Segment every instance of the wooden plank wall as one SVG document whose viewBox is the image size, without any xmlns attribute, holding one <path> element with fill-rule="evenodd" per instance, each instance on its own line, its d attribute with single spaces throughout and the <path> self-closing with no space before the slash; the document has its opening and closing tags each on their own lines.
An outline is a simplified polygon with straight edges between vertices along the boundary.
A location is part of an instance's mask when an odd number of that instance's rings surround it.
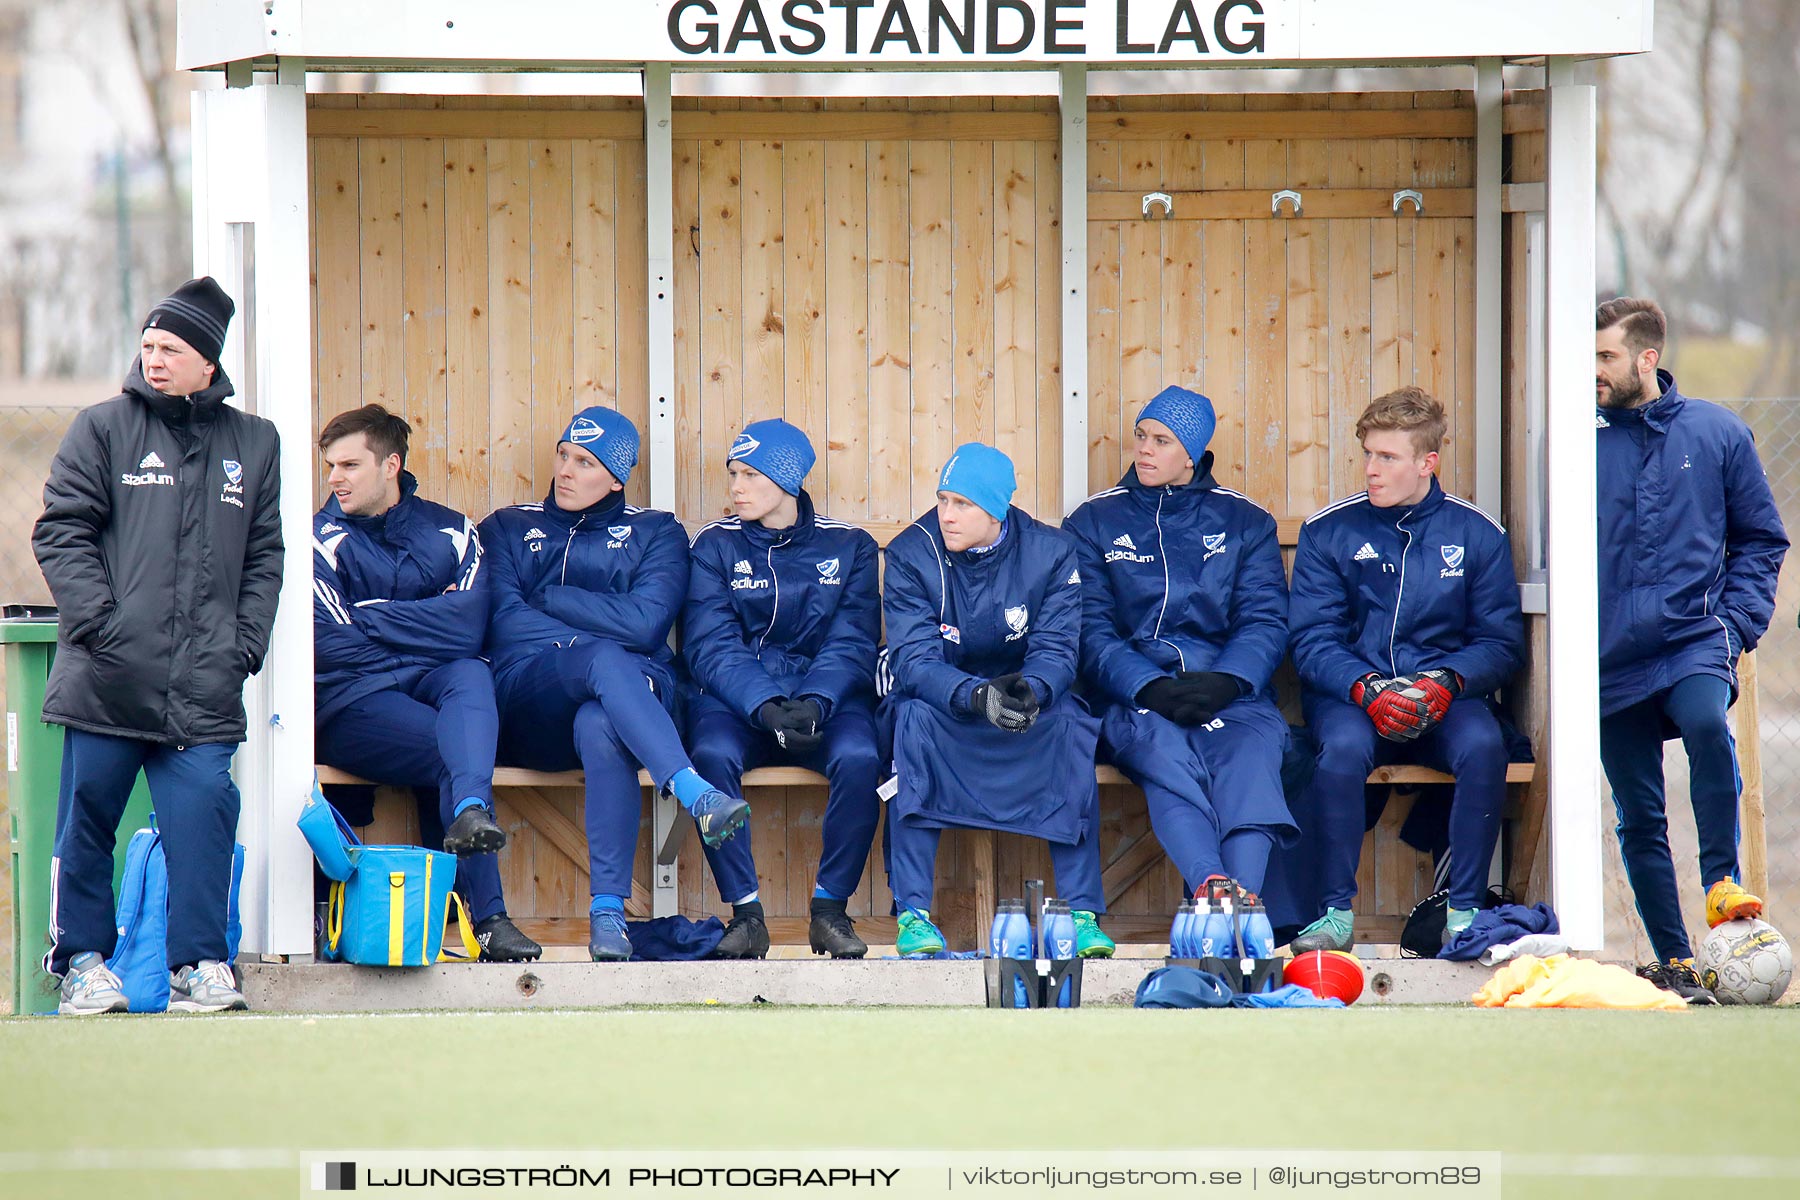
<svg viewBox="0 0 1800 1200">
<path fill-rule="evenodd" d="M 901 523 L 929 505 L 939 465 L 962 440 L 997 441 L 1018 464 L 1021 505 L 1051 520 L 1060 516 L 1059 169 L 1053 99 L 677 100 L 674 135 L 677 512 L 693 529 L 725 510 L 723 453 L 746 421 L 781 414 L 810 431 L 821 457 L 809 485 L 822 510 L 844 520 Z M 612 402 L 645 423 L 644 151 L 636 103 L 604 100 L 318 96 L 312 99 L 318 416 L 379 398 L 415 423 L 413 466 L 425 491 L 475 515 L 544 493 L 553 437 L 576 406 Z M 1356 215 L 1277 220 L 1229 204 L 1210 219 L 1137 220 L 1112 209 L 1090 223 L 1089 490 L 1109 485 L 1124 470 L 1132 415 L 1160 387 L 1177 382 L 1207 392 L 1219 411 L 1217 475 L 1286 518 L 1298 518 L 1361 485 L 1353 419 L 1374 394 L 1414 381 L 1445 401 L 1452 420 L 1441 473 L 1450 490 L 1472 495 L 1473 243 L 1467 215 Z M 1321 198 L 1327 190 L 1468 189 L 1474 177 L 1467 93 L 1381 94 L 1140 97 L 1095 100 L 1086 169 L 1091 203 L 1154 191 L 1208 194 L 1207 203 L 1292 188 Z M 537 930 L 575 943 L 586 894 L 579 793 L 553 789 L 500 800 L 515 841 L 502 858 L 510 907 Z M 803 928 L 825 797 L 821 788 L 760 793 L 753 828 L 764 904 L 791 937 Z M 1142 934 L 1165 922 L 1182 889 L 1174 868 L 1134 850 L 1149 821 L 1135 788 L 1106 788 L 1101 853 L 1133 865 L 1113 927 Z M 967 937 L 976 885 L 1014 895 L 1022 878 L 1052 876 L 1042 844 L 1000 837 L 990 877 L 976 836 L 955 833 L 940 862 L 940 915 Z M 1363 907 L 1393 912 L 1428 887 L 1429 864 L 1383 829 L 1364 849 Z M 696 844 L 681 860 L 682 911 L 725 913 Z M 877 859 L 850 910 L 890 936 L 889 895 Z M 378 836 L 406 834 L 410 805 L 388 803 Z M 1508 474 L 1518 471 L 1517 425 L 1509 426 Z M 639 471 L 629 493 L 647 500 L 648 470 Z"/>
</svg>

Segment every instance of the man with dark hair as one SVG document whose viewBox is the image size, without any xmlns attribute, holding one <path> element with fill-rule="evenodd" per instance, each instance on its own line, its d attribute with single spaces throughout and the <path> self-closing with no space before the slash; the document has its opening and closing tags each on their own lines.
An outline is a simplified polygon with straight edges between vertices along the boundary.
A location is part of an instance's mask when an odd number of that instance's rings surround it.
<svg viewBox="0 0 1800 1200">
<path fill-rule="evenodd" d="M 318 437 L 331 493 L 314 523 L 315 722 L 318 760 L 381 784 L 435 788 L 443 849 L 459 855 L 458 880 L 484 961 L 536 960 L 542 948 L 518 929 L 505 912 L 496 853 L 506 840 L 491 811 L 498 721 L 491 670 L 480 657 L 487 612 L 480 541 L 470 518 L 417 496 L 417 479 L 404 469 L 410 426 L 377 403 L 333 417 Z"/>
<path fill-rule="evenodd" d="M 1452 773 L 1456 779 L 1449 820 L 1450 859 L 1445 944 L 1472 923 L 1486 889 L 1505 799 L 1506 748 L 1490 695 L 1518 671 L 1524 661 L 1524 631 L 1509 541 L 1503 528 L 1478 507 L 1444 491 L 1435 476 L 1446 425 L 1442 405 L 1419 388 L 1405 387 L 1374 400 L 1357 422 L 1367 488 L 1308 517 L 1299 536 L 1291 587 L 1292 656 L 1303 684 L 1302 709 L 1318 752 L 1312 790 L 1316 827 L 1310 831 L 1321 862 L 1323 914 L 1291 941 L 1292 950 L 1349 950 L 1354 944 L 1352 905 L 1365 826 L 1364 781 L 1373 766 L 1410 761 Z"/>
<path fill-rule="evenodd" d="M 1741 418 L 1716 405 L 1681 395 L 1671 374 L 1659 368 L 1667 321 L 1653 301 L 1621 297 L 1599 306 L 1596 322 L 1598 596 L 1600 615 L 1601 759 L 1613 792 L 1624 864 L 1657 959 L 1639 973 L 1693 1000 L 1712 1001 L 1693 969 L 1667 833 L 1662 753 L 1664 740 L 1680 736 L 1688 759 L 1708 925 L 1761 914 L 1762 901 L 1737 883 L 1739 775 L 1727 710 L 1737 697 L 1737 656 L 1754 647 L 1772 618 L 1778 573 L 1789 543 L 1751 435 Z"/>
<path fill-rule="evenodd" d="M 167 857 L 170 1008 L 177 1011 L 244 1009 L 228 959 L 227 914 L 240 797 L 228 768 L 247 730 L 242 685 L 262 664 L 271 633 L 283 569 L 278 436 L 273 424 L 226 404 L 234 389 L 219 363 L 234 302 L 208 277 L 188 281 L 151 311 L 121 395 L 79 413 L 59 449 L 44 489 L 45 509 L 33 532 L 33 550 L 60 610 L 58 649 L 47 684 L 42 718 L 66 727 L 51 900 L 51 941 L 44 970 L 62 978 L 59 1013 L 125 1012 L 128 1002 L 106 961 L 115 951 L 117 934 L 111 882 L 118 825 L 139 770 L 147 777 Z"/>
</svg>

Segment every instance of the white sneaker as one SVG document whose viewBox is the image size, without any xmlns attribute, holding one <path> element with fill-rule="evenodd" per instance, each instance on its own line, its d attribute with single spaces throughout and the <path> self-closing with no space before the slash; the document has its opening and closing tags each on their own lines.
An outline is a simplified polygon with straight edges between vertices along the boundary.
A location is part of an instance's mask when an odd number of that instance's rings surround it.
<svg viewBox="0 0 1800 1200">
<path fill-rule="evenodd" d="M 58 1009 L 59 1015 L 89 1015 L 129 1011 L 129 1002 L 122 990 L 121 980 L 107 967 L 99 952 L 89 951 L 74 955 L 61 982 Z"/>
<path fill-rule="evenodd" d="M 184 967 L 170 975 L 170 1010 L 185 1012 L 215 1012 L 229 1010 L 248 1010 L 246 998 L 237 990 L 231 968 L 224 963 L 208 960 L 191 967 Z"/>
</svg>

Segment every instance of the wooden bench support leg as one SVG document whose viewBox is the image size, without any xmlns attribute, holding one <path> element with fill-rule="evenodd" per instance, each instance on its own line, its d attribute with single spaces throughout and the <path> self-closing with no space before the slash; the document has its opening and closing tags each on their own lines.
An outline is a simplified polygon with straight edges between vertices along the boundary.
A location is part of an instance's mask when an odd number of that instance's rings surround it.
<svg viewBox="0 0 1800 1200">
<path fill-rule="evenodd" d="M 679 915 L 678 863 L 653 863 L 652 916 L 658 917 Z M 688 819 L 672 795 L 656 794 L 653 800 L 653 828 L 657 844 L 661 844 L 664 834 L 677 819 Z"/>
</svg>

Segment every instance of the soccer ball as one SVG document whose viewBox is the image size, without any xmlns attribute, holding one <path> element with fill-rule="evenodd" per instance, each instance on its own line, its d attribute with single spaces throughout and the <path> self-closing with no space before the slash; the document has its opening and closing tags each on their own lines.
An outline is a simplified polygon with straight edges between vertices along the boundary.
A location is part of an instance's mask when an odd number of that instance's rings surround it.
<svg viewBox="0 0 1800 1200">
<path fill-rule="evenodd" d="M 1724 1004 L 1773 1004 L 1782 997 L 1793 976 L 1793 961 L 1790 947 L 1781 933 L 1762 920 L 1742 919 L 1725 922 L 1711 930 L 1702 944 L 1696 963 L 1700 980 Z"/>
</svg>

